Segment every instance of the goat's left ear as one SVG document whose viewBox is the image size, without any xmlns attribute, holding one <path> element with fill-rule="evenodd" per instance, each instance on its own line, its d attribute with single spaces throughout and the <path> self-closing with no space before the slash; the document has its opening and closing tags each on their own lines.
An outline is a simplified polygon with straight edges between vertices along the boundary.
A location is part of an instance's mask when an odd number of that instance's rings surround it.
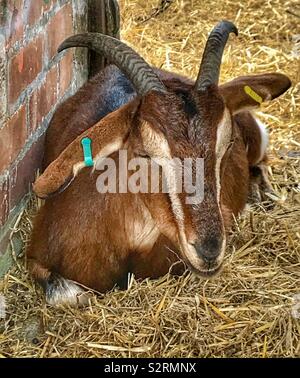
<svg viewBox="0 0 300 378">
<path fill-rule="evenodd" d="M 95 125 L 76 138 L 46 169 L 40 177 L 39 176 L 33 185 L 33 189 L 39 198 L 48 198 L 53 195 L 60 193 L 65 190 L 74 179 L 80 170 L 87 166 L 84 157 L 83 148 L 81 144 L 83 138 L 90 138 L 92 146 L 92 155 L 94 159 L 94 165 L 97 158 L 105 157 L 120 149 L 129 134 L 131 127 L 133 114 L 135 113 L 137 101 L 126 105 L 112 113 L 108 115 Z"/>
<path fill-rule="evenodd" d="M 261 102 L 271 100 L 279 96 L 291 87 L 291 80 L 285 75 L 278 73 L 271 73 L 269 74 L 263 74 L 252 76 L 245 76 L 239 77 L 219 87 L 219 91 L 223 97 L 228 108 L 235 114 L 248 108 L 259 106 Z"/>
</svg>

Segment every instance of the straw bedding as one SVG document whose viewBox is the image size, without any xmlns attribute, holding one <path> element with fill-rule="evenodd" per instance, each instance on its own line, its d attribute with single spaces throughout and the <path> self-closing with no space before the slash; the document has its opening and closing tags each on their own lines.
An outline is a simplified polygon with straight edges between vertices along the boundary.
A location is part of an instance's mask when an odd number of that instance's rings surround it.
<svg viewBox="0 0 300 378">
<path fill-rule="evenodd" d="M 188 273 L 179 278 L 167 276 L 155 281 L 147 280 L 141 283 L 131 280 L 128 291 L 113 291 L 105 295 L 92 296 L 90 305 L 87 309 L 55 308 L 45 305 L 43 295 L 28 276 L 23 259 L 18 260 L 18 264 L 0 284 L 0 292 L 6 296 L 7 314 L 5 319 L 0 320 L 0 355 L 24 357 L 83 357 L 120 356 L 187 357 L 209 356 L 238 357 L 300 357 L 300 308 L 300 235 L 300 168 L 300 115 L 299 111 L 300 89 L 300 30 L 299 25 L 300 7 L 296 1 L 272 0 L 225 1 L 175 0 L 162 12 L 155 11 L 157 0 L 121 0 L 122 18 L 122 37 L 154 65 L 195 77 L 203 48 L 209 31 L 220 19 L 228 19 L 237 23 L 240 33 L 239 38 L 231 37 L 224 55 L 220 82 L 245 74 L 276 71 L 285 72 L 293 80 L 293 88 L 279 99 L 263 105 L 259 112 L 261 119 L 268 124 L 270 132 L 270 178 L 278 197 L 273 199 L 276 205 L 270 208 L 270 201 L 247 209 L 236 222 L 228 244 L 225 268 L 220 276 L 211 280 L 205 280 Z M 33 198 L 12 232 L 20 233 L 26 245 L 38 202 Z"/>
</svg>

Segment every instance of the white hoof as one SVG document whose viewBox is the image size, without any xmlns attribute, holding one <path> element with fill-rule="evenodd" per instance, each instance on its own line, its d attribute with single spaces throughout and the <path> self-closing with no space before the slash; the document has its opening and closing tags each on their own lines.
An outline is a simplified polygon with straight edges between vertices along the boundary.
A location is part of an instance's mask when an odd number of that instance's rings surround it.
<svg viewBox="0 0 300 378">
<path fill-rule="evenodd" d="M 87 293 L 80 287 L 76 283 L 72 281 L 59 276 L 52 276 L 47 283 L 46 292 L 46 299 L 47 303 L 54 306 L 63 305 L 69 305 L 73 307 L 79 307 L 87 305 L 89 297 Z"/>
</svg>

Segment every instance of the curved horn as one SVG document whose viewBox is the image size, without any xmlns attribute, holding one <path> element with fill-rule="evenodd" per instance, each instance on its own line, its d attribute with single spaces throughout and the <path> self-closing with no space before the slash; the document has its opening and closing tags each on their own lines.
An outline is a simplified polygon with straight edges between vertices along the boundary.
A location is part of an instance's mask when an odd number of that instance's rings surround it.
<svg viewBox="0 0 300 378">
<path fill-rule="evenodd" d="M 236 27 L 233 23 L 224 20 L 217 24 L 211 32 L 208 38 L 203 55 L 197 79 L 195 85 L 195 89 L 199 91 L 206 90 L 209 85 L 214 84 L 218 84 L 220 71 L 220 67 L 222 59 L 223 52 L 228 39 L 230 33 L 232 32 L 238 35 L 238 31 Z"/>
<path fill-rule="evenodd" d="M 58 51 L 59 52 L 71 47 L 86 47 L 104 55 L 109 61 L 117 66 L 127 77 L 131 81 L 139 95 L 143 96 L 153 90 L 164 93 L 167 91 L 165 87 L 158 77 L 154 72 L 147 62 L 132 49 L 121 41 L 112 37 L 98 33 L 85 33 L 69 37 L 59 46 Z"/>
</svg>

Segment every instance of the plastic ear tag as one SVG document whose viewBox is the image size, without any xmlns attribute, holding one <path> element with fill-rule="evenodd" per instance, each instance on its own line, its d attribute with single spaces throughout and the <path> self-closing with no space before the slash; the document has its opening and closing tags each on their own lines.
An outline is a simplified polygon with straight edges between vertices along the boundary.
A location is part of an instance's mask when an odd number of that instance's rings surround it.
<svg viewBox="0 0 300 378">
<path fill-rule="evenodd" d="M 85 166 L 89 167 L 94 165 L 92 154 L 91 143 L 92 142 L 90 138 L 86 137 L 82 139 L 81 142 L 83 149 L 84 160 Z"/>
<path fill-rule="evenodd" d="M 248 86 L 244 86 L 244 90 L 246 94 L 247 94 L 254 100 L 258 103 L 261 104 L 263 101 L 262 97 L 257 94 L 252 88 Z"/>
</svg>

